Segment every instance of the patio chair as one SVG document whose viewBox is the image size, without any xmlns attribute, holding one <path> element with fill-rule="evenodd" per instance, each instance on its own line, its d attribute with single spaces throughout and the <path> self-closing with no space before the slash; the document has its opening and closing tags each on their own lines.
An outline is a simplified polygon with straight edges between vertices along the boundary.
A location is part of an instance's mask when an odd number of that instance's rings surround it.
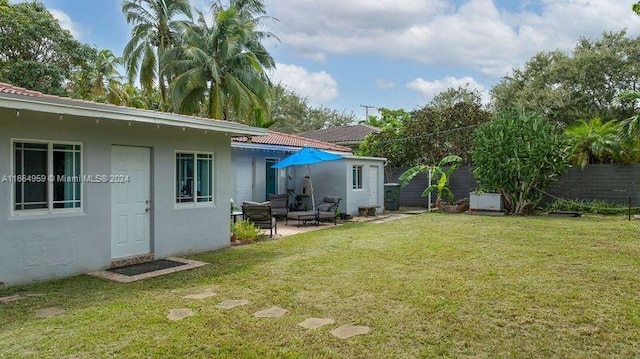
<svg viewBox="0 0 640 359">
<path fill-rule="evenodd" d="M 289 195 L 285 193 L 285 194 L 269 194 L 269 200 L 271 204 L 273 215 L 277 218 L 286 218 L 289 210 Z"/>
<path fill-rule="evenodd" d="M 315 208 L 316 210 L 316 217 L 317 221 L 331 219 L 329 220 L 333 220 L 335 225 L 337 225 L 336 211 L 338 208 L 339 203 L 342 199 L 340 197 L 330 196 L 325 196 L 321 202 L 317 204 Z"/>
<path fill-rule="evenodd" d="M 274 231 L 277 235 L 277 220 L 273 215 L 272 208 L 270 204 L 246 204 L 246 203 L 242 205 L 243 218 L 253 223 L 258 227 L 262 229 L 270 229 L 270 238 L 273 238 Z"/>
</svg>

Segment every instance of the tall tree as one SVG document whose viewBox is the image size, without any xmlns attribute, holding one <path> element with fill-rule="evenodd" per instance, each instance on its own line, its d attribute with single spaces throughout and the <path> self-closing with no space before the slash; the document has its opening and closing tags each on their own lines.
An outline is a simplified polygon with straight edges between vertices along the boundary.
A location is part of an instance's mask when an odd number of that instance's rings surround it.
<svg viewBox="0 0 640 359">
<path fill-rule="evenodd" d="M 122 77 L 118 71 L 118 66 L 122 63 L 122 59 L 114 55 L 112 51 L 107 49 L 103 49 L 95 52 L 88 62 L 88 66 L 83 70 L 78 72 L 70 85 L 70 89 L 72 96 L 99 102 L 106 102 L 118 105 L 127 105 L 127 92 L 122 83 Z"/>
<path fill-rule="evenodd" d="M 87 66 L 87 59 L 91 57 L 94 50 L 88 46 L 76 41 L 68 31 L 62 29 L 57 21 L 41 3 L 29 2 L 10 4 L 8 0 L 0 0 L 0 81 L 8 82 L 20 86 L 50 94 L 61 95 L 67 95 L 66 86 L 77 71 Z"/>
<path fill-rule="evenodd" d="M 559 51 L 538 53 L 525 65 L 524 69 L 515 69 L 511 76 L 503 78 L 492 90 L 493 105 L 498 111 L 513 107 L 540 113 L 551 120 L 559 123 L 572 124 L 583 118 L 601 117 L 603 121 L 628 118 L 633 112 L 633 107 L 626 103 L 618 101 L 618 96 L 625 91 L 634 91 L 640 87 L 640 37 L 628 37 L 625 30 L 615 33 L 605 33 L 601 39 L 581 39 L 569 56 Z"/>
<path fill-rule="evenodd" d="M 122 9 L 128 23 L 133 25 L 131 38 L 124 49 L 123 56 L 130 82 L 139 77 L 140 84 L 147 93 L 153 90 L 156 81 L 159 87 L 161 96 L 161 106 L 164 111 L 168 108 L 167 99 L 167 83 L 168 77 L 164 69 L 163 58 L 165 53 L 178 42 L 178 28 L 182 21 L 176 19 L 183 14 L 191 18 L 191 6 L 189 0 L 124 0 Z"/>
<path fill-rule="evenodd" d="M 271 116 L 274 122 L 270 129 L 282 132 L 293 134 L 332 127 L 347 125 L 355 122 L 356 116 L 352 112 L 340 111 L 328 108 L 324 106 L 314 107 L 310 104 L 308 99 L 299 95 L 293 91 L 280 84 L 273 86 L 272 96 L 270 100 Z"/>
<path fill-rule="evenodd" d="M 435 95 L 428 105 L 436 109 L 442 110 L 453 107 L 456 103 L 467 103 L 478 107 L 482 106 L 482 98 L 481 94 L 478 90 L 470 88 L 467 84 L 464 86 L 459 86 L 456 88 L 449 88 Z"/>
<path fill-rule="evenodd" d="M 231 1 L 229 7 L 214 6 L 212 26 L 208 24 L 203 14 L 199 13 L 197 23 L 183 24 L 182 45 L 169 50 L 166 54 L 167 69 L 176 75 L 171 90 L 173 103 L 178 112 L 188 114 L 199 113 L 203 104 L 205 115 L 211 118 L 226 119 L 234 117 L 237 121 L 247 123 L 252 121 L 255 107 L 269 113 L 267 103 L 271 87 L 265 70 L 275 68 L 275 62 L 262 43 L 265 38 L 275 37 L 271 33 L 258 30 L 260 18 L 253 16 L 253 12 L 244 8 L 254 3 L 246 1 Z"/>
</svg>

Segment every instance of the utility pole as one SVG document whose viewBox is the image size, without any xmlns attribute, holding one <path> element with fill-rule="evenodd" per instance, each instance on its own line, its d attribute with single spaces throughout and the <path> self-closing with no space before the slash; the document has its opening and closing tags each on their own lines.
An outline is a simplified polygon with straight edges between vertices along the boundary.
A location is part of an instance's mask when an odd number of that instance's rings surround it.
<svg viewBox="0 0 640 359">
<path fill-rule="evenodd" d="M 369 109 L 374 109 L 375 107 L 376 106 L 366 105 L 360 104 L 361 107 L 365 108 L 365 122 L 368 123 L 369 121 L 369 114 L 368 116 Z"/>
</svg>

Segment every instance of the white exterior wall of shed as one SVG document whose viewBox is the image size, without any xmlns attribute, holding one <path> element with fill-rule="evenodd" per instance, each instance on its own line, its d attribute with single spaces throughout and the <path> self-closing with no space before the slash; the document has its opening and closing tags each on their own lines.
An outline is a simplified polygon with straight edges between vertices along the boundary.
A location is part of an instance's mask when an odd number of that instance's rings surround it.
<svg viewBox="0 0 640 359">
<path fill-rule="evenodd" d="M 22 139 L 56 141 L 74 141 L 82 144 L 82 172 L 86 175 L 108 175 L 111 171 L 111 147 L 115 145 L 147 147 L 151 149 L 151 248 L 157 258 L 220 248 L 229 245 L 229 200 L 232 190 L 230 178 L 231 169 L 230 137 L 220 132 L 194 130 L 134 123 L 129 126 L 125 121 L 96 120 L 89 118 L 65 115 L 61 121 L 58 114 L 22 111 L 18 118 L 15 110 L 0 109 L 0 174 L 12 174 L 12 139 Z M 104 183 L 83 183 L 82 211 L 76 213 L 29 215 L 12 216 L 11 183 L 0 183 L 0 281 L 7 286 L 69 276 L 109 267 L 111 259 L 111 186 Z M 214 201 L 212 205 L 190 208 L 178 208 L 175 203 L 175 151 L 200 151 L 214 153 Z"/>
<path fill-rule="evenodd" d="M 382 213 L 384 210 L 384 160 L 351 158 L 345 158 L 345 159 L 317 164 L 311 166 L 312 175 L 315 179 L 313 183 L 314 184 L 316 203 L 322 200 L 324 195 L 340 196 L 342 199 L 340 206 L 340 211 L 354 215 L 358 215 L 358 206 L 378 205 L 376 213 Z M 362 166 L 363 170 L 362 189 L 353 189 L 353 166 Z M 372 167 L 377 169 L 377 183 L 373 182 L 369 180 L 370 171 Z M 375 189 L 370 187 L 375 184 Z"/>
</svg>

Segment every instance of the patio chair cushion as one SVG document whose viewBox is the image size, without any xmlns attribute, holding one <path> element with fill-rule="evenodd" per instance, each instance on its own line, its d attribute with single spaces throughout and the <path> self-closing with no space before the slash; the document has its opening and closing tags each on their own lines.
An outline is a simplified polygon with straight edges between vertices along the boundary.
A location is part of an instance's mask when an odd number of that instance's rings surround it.
<svg viewBox="0 0 640 359">
<path fill-rule="evenodd" d="M 338 208 L 339 203 L 341 199 L 340 197 L 332 196 L 325 196 L 322 201 L 316 205 L 317 214 L 316 215 L 318 220 L 327 219 L 333 219 L 335 224 L 337 222 L 336 215 L 336 211 Z"/>
<path fill-rule="evenodd" d="M 289 205 L 288 204 L 289 195 L 285 193 L 285 194 L 269 194 L 269 200 L 271 203 L 272 210 L 274 215 L 280 218 L 283 218 L 287 216 L 288 210 Z"/>
<path fill-rule="evenodd" d="M 243 207 L 244 205 L 253 206 L 260 206 L 271 205 L 270 201 L 260 202 L 248 201 L 244 201 L 243 203 Z"/>
</svg>

